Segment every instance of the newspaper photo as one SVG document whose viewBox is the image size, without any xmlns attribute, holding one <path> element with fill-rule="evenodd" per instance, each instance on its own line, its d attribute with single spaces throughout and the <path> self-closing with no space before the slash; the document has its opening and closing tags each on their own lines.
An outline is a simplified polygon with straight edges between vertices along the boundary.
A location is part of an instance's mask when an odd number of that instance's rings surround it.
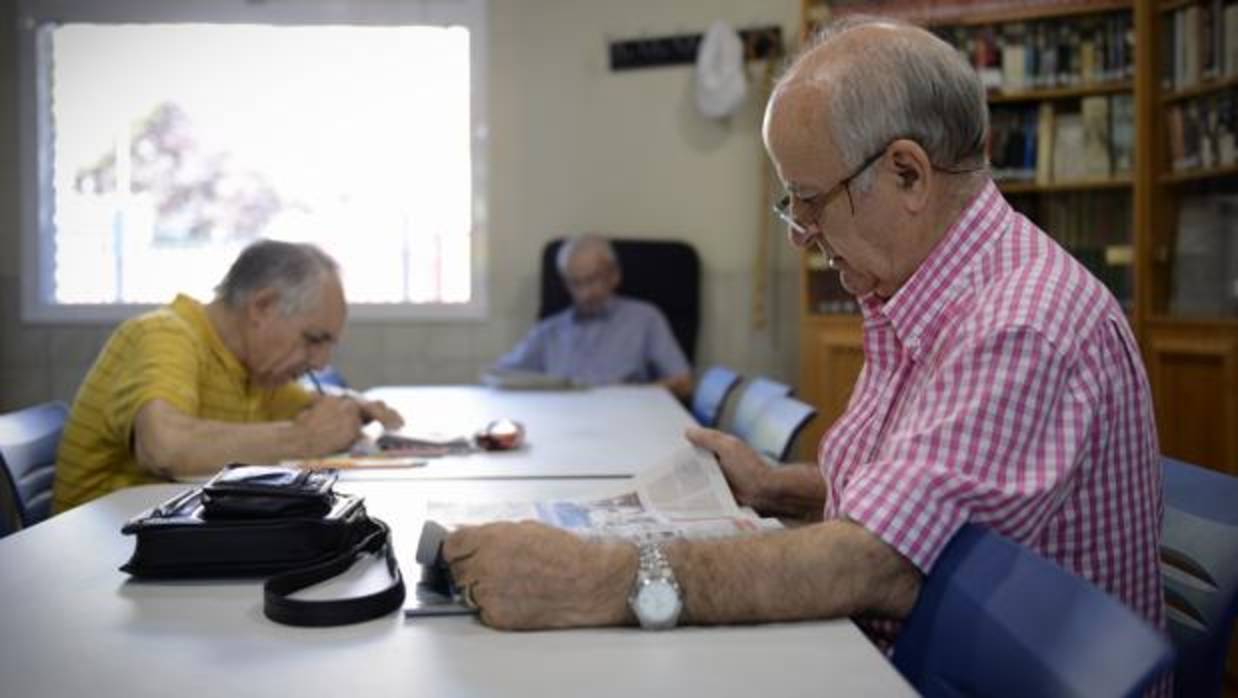
<svg viewBox="0 0 1238 698">
<path fill-rule="evenodd" d="M 709 452 L 686 445 L 671 454 L 666 461 L 645 470 L 616 490 L 584 498 L 522 502 L 479 502 L 431 501 L 427 503 L 427 518 L 450 528 L 499 521 L 535 520 L 591 538 L 621 538 L 633 541 L 658 540 L 678 537 L 699 539 L 745 535 L 783 527 L 777 519 L 759 517 L 751 510 L 737 506 L 718 464 Z"/>
</svg>

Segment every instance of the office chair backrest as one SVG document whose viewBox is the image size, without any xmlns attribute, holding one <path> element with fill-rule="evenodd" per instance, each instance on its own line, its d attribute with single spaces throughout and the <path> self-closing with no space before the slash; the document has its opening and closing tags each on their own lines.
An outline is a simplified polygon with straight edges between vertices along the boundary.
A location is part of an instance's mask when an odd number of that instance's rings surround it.
<svg viewBox="0 0 1238 698">
<path fill-rule="evenodd" d="M 622 279 L 617 293 L 647 301 L 658 307 L 666 317 L 676 339 L 690 363 L 694 360 L 699 325 L 700 303 L 700 261 L 695 249 L 689 244 L 677 241 L 622 239 L 610 239 L 622 270 Z M 541 295 L 538 317 L 543 318 L 571 306 L 571 298 L 556 267 L 556 256 L 563 239 L 549 241 L 543 248 L 541 266 Z"/>
<path fill-rule="evenodd" d="M 761 412 L 772 399 L 792 395 L 792 390 L 790 386 L 764 378 L 754 378 L 742 390 L 738 399 L 732 428 L 735 435 L 748 442 Z"/>
<path fill-rule="evenodd" d="M 786 396 L 776 396 L 765 404 L 750 432 L 747 442 L 753 449 L 777 462 L 785 462 L 797 435 L 816 415 L 815 408 L 794 398 Z"/>
<path fill-rule="evenodd" d="M 17 498 L 16 489 L 7 472 L 7 468 L 0 467 L 0 539 L 21 529 L 21 506 Z"/>
<path fill-rule="evenodd" d="M 717 425 L 727 399 L 741 379 L 737 373 L 721 366 L 713 366 L 706 370 L 697 383 L 692 397 L 692 413 L 700 425 L 707 427 L 713 427 Z"/>
<path fill-rule="evenodd" d="M 1166 637 L 1123 604 L 1085 580 L 980 524 L 967 524 L 954 537 L 924 580 L 917 603 L 905 623 L 894 648 L 893 662 L 908 681 L 925 696 L 1086 696 L 1095 698 L 1138 695 L 1172 667 L 1173 650 Z"/>
<path fill-rule="evenodd" d="M 18 517 L 22 527 L 28 527 L 48 517 L 51 510 L 51 498 L 57 447 L 68 413 L 68 407 L 63 402 L 52 402 L 0 415 L 0 464 L 4 467 L 12 489 L 12 497 L 18 508 Z"/>
<path fill-rule="evenodd" d="M 1162 577 L 1165 590 L 1170 634 L 1178 654 L 1175 676 L 1175 694 L 1179 696 L 1220 696 L 1227 653 L 1238 608 L 1238 478 L 1166 457 L 1162 458 L 1165 511 L 1161 541 Z"/>
</svg>

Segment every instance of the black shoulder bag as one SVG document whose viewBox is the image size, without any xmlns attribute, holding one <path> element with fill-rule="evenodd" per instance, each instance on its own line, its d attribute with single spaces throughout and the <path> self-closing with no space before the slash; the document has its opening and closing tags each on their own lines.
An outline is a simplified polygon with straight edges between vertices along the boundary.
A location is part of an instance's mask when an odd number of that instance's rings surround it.
<svg viewBox="0 0 1238 698">
<path fill-rule="evenodd" d="M 388 525 L 367 515 L 362 498 L 332 491 L 337 474 L 334 470 L 311 471 L 279 466 L 230 465 L 201 487 L 191 489 L 127 521 L 121 533 L 137 537 L 133 555 L 121 569 L 136 577 L 169 579 L 270 576 L 264 584 L 264 613 L 268 618 L 284 624 L 302 626 L 334 626 L 376 618 L 402 606 L 406 591 L 391 544 Z M 394 583 L 380 591 L 363 596 L 319 601 L 292 599 L 289 595 L 342 573 L 364 554 L 382 555 Z"/>
</svg>

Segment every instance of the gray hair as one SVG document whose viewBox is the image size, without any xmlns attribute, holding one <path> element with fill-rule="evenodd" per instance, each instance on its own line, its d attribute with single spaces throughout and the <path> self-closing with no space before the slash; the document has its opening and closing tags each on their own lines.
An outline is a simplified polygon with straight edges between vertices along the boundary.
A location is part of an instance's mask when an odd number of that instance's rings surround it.
<svg viewBox="0 0 1238 698">
<path fill-rule="evenodd" d="M 566 274 L 567 267 L 573 257 L 579 253 L 590 252 L 598 253 L 611 265 L 617 270 L 619 269 L 618 259 L 611 243 L 604 237 L 594 234 L 586 234 L 566 238 L 557 251 L 556 260 L 556 265 L 561 275 Z"/>
<path fill-rule="evenodd" d="M 897 137 L 913 140 L 925 150 L 934 167 L 947 171 L 978 170 L 987 166 L 986 145 L 990 119 L 984 89 L 976 70 L 949 44 L 922 28 L 889 18 L 857 15 L 842 18 L 824 26 L 801 52 L 795 62 L 858 27 L 881 25 L 902 29 L 885 39 L 865 45 L 862 57 L 856 57 L 846 70 L 845 77 L 830 85 L 829 96 L 830 131 L 847 169 L 855 168 Z M 855 179 L 855 187 L 864 192 L 872 183 L 871 169 Z"/>
<path fill-rule="evenodd" d="M 269 288 L 279 291 L 281 313 L 285 316 L 297 315 L 319 302 L 325 274 L 339 275 L 338 265 L 331 257 L 314 245 L 305 243 L 292 243 L 270 240 L 261 240 L 248 245 L 234 262 L 221 282 L 215 289 L 216 297 L 232 308 L 239 308 L 256 292 Z"/>
</svg>

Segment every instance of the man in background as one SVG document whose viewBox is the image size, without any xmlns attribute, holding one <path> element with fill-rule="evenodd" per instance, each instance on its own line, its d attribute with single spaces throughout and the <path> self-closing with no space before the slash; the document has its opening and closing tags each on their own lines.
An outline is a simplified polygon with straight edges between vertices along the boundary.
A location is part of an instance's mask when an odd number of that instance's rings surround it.
<svg viewBox="0 0 1238 698">
<path fill-rule="evenodd" d="M 568 239 L 559 248 L 556 260 L 558 270 L 573 301 L 573 306 L 543 320 L 530 331 L 515 348 L 496 362 L 495 369 L 531 371 L 569 380 L 580 385 L 600 385 L 622 383 L 654 383 L 663 385 L 681 399 L 689 399 L 693 387 L 691 369 L 662 312 L 652 304 L 615 294 L 621 280 L 621 270 L 611 243 L 600 236 L 587 235 Z"/>
<path fill-rule="evenodd" d="M 123 322 L 112 335 L 78 391 L 60 443 L 53 492 L 53 506 L 57 513 L 123 487 L 211 473 L 232 462 L 267 464 L 289 459 L 316 457 L 347 449 L 359 436 L 363 421 L 375 418 L 388 427 L 399 428 L 403 419 L 382 403 L 307 393 L 295 380 L 307 371 L 326 367 L 343 328 L 347 310 L 336 262 L 313 245 L 260 240 L 246 248 L 233 264 L 208 305 L 181 294 L 171 304 Z"/>
</svg>

